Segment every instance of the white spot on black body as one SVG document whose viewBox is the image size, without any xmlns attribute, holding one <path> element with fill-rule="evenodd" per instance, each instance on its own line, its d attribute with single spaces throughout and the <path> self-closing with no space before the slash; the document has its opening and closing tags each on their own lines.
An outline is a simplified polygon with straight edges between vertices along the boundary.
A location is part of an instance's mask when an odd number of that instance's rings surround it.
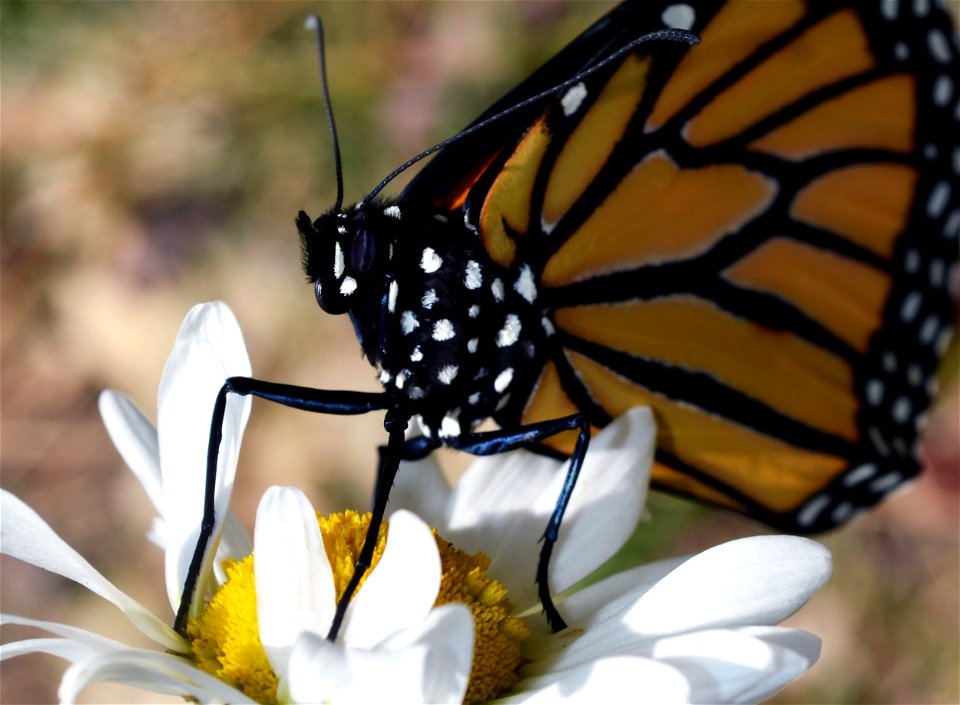
<svg viewBox="0 0 960 705">
<path fill-rule="evenodd" d="M 340 294 L 344 296 L 348 296 L 354 293 L 358 287 L 356 280 L 350 276 L 345 276 L 342 281 L 340 287 Z"/>
<path fill-rule="evenodd" d="M 435 289 L 430 288 L 424 293 L 421 298 L 421 306 L 425 309 L 431 309 L 438 299 Z"/>
<path fill-rule="evenodd" d="M 401 212 L 399 207 L 395 205 L 387 206 L 383 211 L 384 215 L 390 217 L 397 219 L 401 219 Z"/>
<path fill-rule="evenodd" d="M 497 392 L 502 394 L 509 386 L 511 383 L 513 378 L 514 372 L 513 368 L 505 368 L 496 378 L 494 382 L 494 388 Z"/>
<path fill-rule="evenodd" d="M 433 339 L 439 342 L 442 342 L 450 340 L 456 336 L 454 324 L 448 319 L 440 319 L 434 323 L 432 335 Z"/>
<path fill-rule="evenodd" d="M 388 311 L 392 314 L 395 310 L 399 286 L 397 281 L 393 279 L 390 283 L 388 294 Z"/>
<path fill-rule="evenodd" d="M 344 273 L 345 268 L 344 255 L 340 243 L 335 241 L 334 266 L 334 279 L 340 279 Z"/>
<path fill-rule="evenodd" d="M 496 343 L 498 347 L 503 348 L 508 347 L 517 342 L 522 329 L 522 325 L 518 316 L 512 313 L 507 315 L 503 326 L 498 333 Z"/>
<path fill-rule="evenodd" d="M 464 286 L 470 290 L 477 290 L 482 284 L 482 273 L 479 263 L 473 260 L 469 260 L 466 264 L 464 278 Z"/>
<path fill-rule="evenodd" d="M 497 302 L 502 302 L 504 299 L 504 287 L 503 283 L 499 278 L 495 278 L 491 284 L 491 292 Z"/>
<path fill-rule="evenodd" d="M 421 263 L 420 264 L 422 270 L 426 273 L 433 273 L 439 270 L 443 263 L 441 258 L 433 248 L 427 247 L 422 251 Z"/>
<path fill-rule="evenodd" d="M 456 378 L 460 368 L 456 365 L 446 365 L 437 372 L 437 380 L 444 385 L 450 385 Z"/>
<path fill-rule="evenodd" d="M 408 335 L 419 327 L 419 321 L 415 313 L 408 310 L 401 313 L 401 330 L 404 335 Z"/>
<path fill-rule="evenodd" d="M 537 294 L 537 289 L 534 280 L 533 272 L 529 266 L 525 264 L 521 269 L 517 280 L 514 285 L 515 291 L 521 295 L 527 302 L 532 304 L 536 300 Z"/>
</svg>

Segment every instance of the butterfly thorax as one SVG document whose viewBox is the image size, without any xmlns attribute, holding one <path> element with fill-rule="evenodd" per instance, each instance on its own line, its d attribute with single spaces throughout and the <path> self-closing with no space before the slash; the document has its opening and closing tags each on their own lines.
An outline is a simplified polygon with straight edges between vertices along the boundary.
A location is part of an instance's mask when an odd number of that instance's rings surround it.
<svg viewBox="0 0 960 705">
<path fill-rule="evenodd" d="M 405 416 L 420 416 L 425 432 L 443 439 L 469 431 L 508 402 L 513 382 L 539 373 L 545 356 L 542 311 L 537 302 L 537 284 L 531 268 L 518 261 L 508 269 L 491 260 L 474 232 L 442 213 L 401 209 L 396 204 L 379 202 L 323 215 L 313 223 L 303 213 L 297 222 L 303 239 L 304 266 L 317 291 L 318 303 L 329 313 L 349 313 L 366 359 L 378 369 L 380 382 Z"/>
</svg>

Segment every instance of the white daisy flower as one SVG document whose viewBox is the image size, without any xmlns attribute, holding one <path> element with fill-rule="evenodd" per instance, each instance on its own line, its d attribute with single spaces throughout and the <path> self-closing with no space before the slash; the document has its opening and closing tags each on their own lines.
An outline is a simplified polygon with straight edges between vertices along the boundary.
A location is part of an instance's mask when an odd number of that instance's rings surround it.
<svg viewBox="0 0 960 705">
<path fill-rule="evenodd" d="M 276 698 L 281 702 L 460 702 L 466 690 L 472 659 L 473 623 L 470 611 L 463 604 L 447 604 L 434 608 L 441 585 L 441 560 L 432 530 L 414 514 L 400 509 L 390 517 L 387 543 L 349 605 L 335 645 L 325 639 L 333 619 L 340 590 L 353 574 L 353 563 L 366 534 L 367 523 L 361 520 L 351 532 L 354 513 L 319 520 L 325 526 L 324 537 L 309 501 L 298 489 L 273 487 L 266 493 L 258 509 L 253 557 L 260 642 L 279 681 Z M 354 551 L 335 550 L 337 569 L 331 567 L 323 540 L 342 542 L 352 535 L 355 539 Z"/>
<path fill-rule="evenodd" d="M 65 625 L 10 615 L 0 616 L 1 623 L 37 627 L 57 636 L 4 643 L 1 658 L 41 652 L 56 655 L 71 662 L 58 691 L 61 702 L 73 702 L 86 685 L 109 680 L 202 702 L 313 702 L 318 699 L 354 701 L 383 696 L 399 702 L 460 701 L 466 689 L 471 664 L 473 621 L 467 608 L 453 603 L 434 609 L 434 602 L 453 602 L 457 592 L 442 586 L 438 543 L 424 523 L 409 512 L 395 512 L 390 542 L 381 539 L 376 563 L 355 595 L 335 646 L 324 639 L 335 605 L 335 580 L 341 588 L 349 579 L 360 544 L 350 554 L 349 537 L 361 542 L 366 533 L 357 514 L 331 518 L 334 568 L 327 559 L 317 519 L 302 493 L 275 487 L 266 494 L 258 514 L 255 588 L 226 576 L 243 574 L 244 561 L 220 558 L 249 554 L 250 539 L 227 509 L 249 402 L 232 396 L 228 403 L 215 496 L 217 522 L 210 548 L 218 554 L 217 571 L 206 557 L 186 638 L 111 583 L 61 539 L 37 514 L 9 492 L 2 492 L 2 552 L 75 581 L 118 606 L 161 650 L 137 649 L 95 633 Z M 150 538 L 166 552 L 166 580 L 171 607 L 176 610 L 200 523 L 210 408 L 225 377 L 251 373 L 237 322 L 223 303 L 196 306 L 186 317 L 164 371 L 158 395 L 158 432 L 128 398 L 111 391 L 101 395 L 101 410 L 110 435 L 159 511 Z M 199 598 L 212 592 L 208 604 Z"/>
<path fill-rule="evenodd" d="M 36 626 L 59 636 L 4 644 L 3 658 L 42 650 L 73 662 L 61 682 L 60 699 L 68 703 L 91 681 L 110 680 L 207 702 L 307 702 L 324 701 L 476 702 L 498 698 L 583 700 L 604 694 L 622 697 L 625 688 L 652 701 L 754 701 L 772 693 L 815 661 L 820 642 L 801 631 L 769 628 L 803 604 L 829 573 L 829 555 L 814 542 L 777 536 L 733 542 L 691 558 L 662 562 L 622 573 L 558 600 L 571 628 L 557 635 L 546 634 L 531 581 L 539 535 L 554 504 L 562 472 L 557 462 L 521 452 L 480 460 L 452 491 L 430 460 L 402 468 L 393 505 L 416 506 L 441 533 L 474 555 L 433 536 L 415 515 L 395 510 L 388 543 L 380 539 L 376 563 L 349 607 L 337 645 L 324 640 L 338 592 L 349 578 L 365 532 L 364 518 L 349 513 L 318 520 L 303 495 L 293 489 L 271 488 L 258 511 L 254 555 L 227 561 L 218 578 L 207 559 L 201 583 L 214 594 L 207 605 L 193 604 L 189 642 L 108 582 L 12 495 L 3 495 L 3 551 L 77 581 L 118 605 L 164 652 L 133 649 L 102 636 L 63 625 L 4 615 L 4 622 Z M 161 516 L 152 535 L 167 551 L 167 592 L 175 609 L 198 522 L 207 432 L 209 401 L 227 375 L 250 374 L 238 329 L 225 305 L 207 305 L 190 312 L 165 372 L 158 434 L 124 396 L 106 393 L 101 407 L 115 443 L 143 483 Z M 595 437 L 565 520 L 551 566 L 551 587 L 563 592 L 609 558 L 631 532 L 643 510 L 654 434 L 649 411 L 634 410 Z M 216 501 L 218 517 L 225 516 L 246 409 L 240 400 L 228 413 Z M 228 517 L 218 555 L 244 556 L 249 540 Z M 526 623 L 512 615 L 510 599 L 527 614 Z M 175 448 L 178 432 L 192 451 Z M 196 360 L 206 372 L 189 369 Z"/>
<path fill-rule="evenodd" d="M 551 563 L 550 584 L 569 629 L 550 635 L 537 603 L 534 575 L 539 547 L 534 538 L 540 535 L 554 506 L 564 474 L 558 462 L 524 451 L 478 459 L 452 489 L 432 459 L 401 466 L 390 503 L 415 511 L 448 540 L 467 551 L 483 549 L 490 557 L 489 575 L 506 586 L 510 598 L 533 632 L 522 650 L 528 661 L 514 686 L 496 698 L 508 702 L 596 701 L 600 698 L 658 702 L 757 702 L 767 698 L 809 668 L 819 656 L 820 639 L 803 631 L 774 626 L 798 610 L 828 579 L 832 568 L 829 550 L 812 540 L 787 536 L 763 536 L 732 541 L 692 556 L 662 561 L 625 571 L 567 595 L 570 589 L 609 559 L 635 528 L 644 506 L 655 432 L 650 410 L 638 407 L 623 415 L 593 439 L 564 520 Z"/>
</svg>

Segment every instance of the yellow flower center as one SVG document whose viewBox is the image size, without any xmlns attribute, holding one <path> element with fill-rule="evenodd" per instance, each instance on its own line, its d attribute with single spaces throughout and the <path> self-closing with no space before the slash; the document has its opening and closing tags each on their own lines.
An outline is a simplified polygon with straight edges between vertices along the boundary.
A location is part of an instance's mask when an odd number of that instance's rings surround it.
<svg viewBox="0 0 960 705">
<path fill-rule="evenodd" d="M 440 588 L 435 605 L 457 602 L 463 603 L 472 611 L 474 624 L 474 655 L 465 703 L 486 701 L 512 687 L 524 662 L 520 647 L 529 630 L 525 623 L 512 615 L 513 606 L 506 598 L 506 588 L 485 574 L 491 560 L 481 552 L 470 555 L 441 538 L 434 531 L 441 559 L 442 575 Z M 259 638 L 256 604 L 253 555 L 239 561 L 228 559 L 224 564 L 226 578 L 198 617 L 187 625 L 197 666 L 265 705 L 275 704 L 278 677 L 272 670 Z M 338 599 L 350 579 L 370 521 L 370 515 L 348 511 L 318 518 L 325 549 L 332 568 Z M 371 568 L 375 568 L 385 547 L 388 526 L 385 521 L 380 529 Z"/>
</svg>

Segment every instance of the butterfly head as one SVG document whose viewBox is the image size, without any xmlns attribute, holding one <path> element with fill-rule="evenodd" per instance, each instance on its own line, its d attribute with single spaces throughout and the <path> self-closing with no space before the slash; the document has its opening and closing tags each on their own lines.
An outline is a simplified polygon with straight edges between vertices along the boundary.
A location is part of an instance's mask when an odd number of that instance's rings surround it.
<svg viewBox="0 0 960 705">
<path fill-rule="evenodd" d="M 348 211 L 332 210 L 313 221 L 302 210 L 298 215 L 296 223 L 301 237 L 303 265 L 308 278 L 314 285 L 317 302 L 324 311 L 331 314 L 341 314 L 351 311 L 372 295 L 378 296 L 385 280 L 391 246 L 381 227 L 368 219 L 362 209 L 348 209 Z"/>
</svg>

